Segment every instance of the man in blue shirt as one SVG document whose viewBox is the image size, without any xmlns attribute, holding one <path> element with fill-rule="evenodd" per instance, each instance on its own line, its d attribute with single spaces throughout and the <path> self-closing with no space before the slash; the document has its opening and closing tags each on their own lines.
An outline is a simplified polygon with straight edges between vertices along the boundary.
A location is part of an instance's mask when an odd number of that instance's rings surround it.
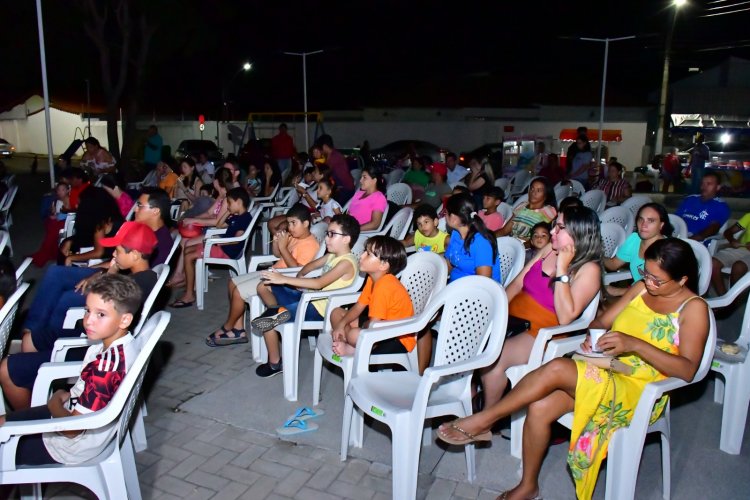
<svg viewBox="0 0 750 500">
<path fill-rule="evenodd" d="M 702 241 L 711 236 L 717 234 L 722 225 L 728 221 L 731 212 L 728 204 L 716 196 L 721 186 L 721 179 L 719 173 L 708 170 L 703 176 L 700 195 L 692 195 L 685 198 L 675 212 L 680 217 L 685 220 L 690 238 L 698 241 Z"/>
<path fill-rule="evenodd" d="M 147 135 L 144 154 L 144 163 L 147 172 L 152 171 L 161 160 L 162 156 L 163 138 L 158 134 L 158 130 L 155 125 L 151 125 L 148 130 Z"/>
</svg>

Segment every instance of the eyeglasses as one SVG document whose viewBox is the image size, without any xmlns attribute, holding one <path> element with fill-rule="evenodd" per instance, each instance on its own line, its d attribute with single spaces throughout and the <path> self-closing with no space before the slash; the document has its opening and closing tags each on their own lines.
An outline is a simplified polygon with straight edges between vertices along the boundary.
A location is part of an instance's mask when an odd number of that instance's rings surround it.
<svg viewBox="0 0 750 500">
<path fill-rule="evenodd" d="M 346 234 L 339 232 L 330 231 L 326 231 L 325 233 L 326 237 L 331 238 L 332 238 L 337 235 L 342 236 L 346 236 Z"/>
<path fill-rule="evenodd" d="M 152 208 L 148 203 L 144 204 L 140 202 L 136 202 L 135 204 L 137 209 L 148 208 Z"/>
<path fill-rule="evenodd" d="M 650 281 L 652 285 L 656 288 L 658 288 L 671 281 L 673 281 L 673 279 L 666 280 L 662 280 L 658 278 L 652 274 L 646 271 L 644 265 L 642 265 L 637 268 L 640 275 L 645 281 Z"/>
</svg>

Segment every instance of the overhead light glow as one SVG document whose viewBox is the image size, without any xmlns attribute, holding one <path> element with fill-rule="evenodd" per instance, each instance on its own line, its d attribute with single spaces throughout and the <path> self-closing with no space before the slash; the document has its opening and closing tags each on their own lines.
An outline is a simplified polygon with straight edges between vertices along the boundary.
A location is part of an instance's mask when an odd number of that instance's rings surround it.
<svg viewBox="0 0 750 500">
<path fill-rule="evenodd" d="M 674 0 L 673 3 L 673 5 L 677 8 L 679 8 L 683 6 L 688 3 L 687 0 Z"/>
<path fill-rule="evenodd" d="M 726 144 L 730 142 L 731 142 L 731 135 L 727 133 L 725 133 L 721 135 L 720 140 L 722 144 Z"/>
<path fill-rule="evenodd" d="M 242 68 L 246 71 L 250 70 L 252 68 L 252 64 L 248 62 L 245 62 Z"/>
</svg>

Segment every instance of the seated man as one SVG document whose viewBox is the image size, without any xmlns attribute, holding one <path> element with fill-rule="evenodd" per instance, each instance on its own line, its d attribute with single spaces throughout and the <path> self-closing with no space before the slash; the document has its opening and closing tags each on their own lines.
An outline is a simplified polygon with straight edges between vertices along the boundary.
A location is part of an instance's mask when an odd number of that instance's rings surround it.
<svg viewBox="0 0 750 500">
<path fill-rule="evenodd" d="M 727 288 L 721 271 L 723 267 L 731 267 L 730 280 L 730 284 L 733 285 L 748 272 L 750 264 L 750 231 L 747 230 L 750 226 L 750 213 L 746 213 L 740 220 L 730 227 L 723 233 L 730 246 L 719 251 L 713 256 L 712 283 L 718 295 L 726 294 Z M 735 236 L 742 231 L 743 233 L 737 240 Z"/>
<path fill-rule="evenodd" d="M 53 315 L 58 323 L 44 325 L 38 322 L 31 323 L 27 322 L 23 335 L 21 353 L 11 355 L 0 363 L 0 381 L 5 395 L 12 407 L 17 410 L 28 408 L 31 401 L 31 394 L 39 366 L 50 359 L 52 350 L 57 339 L 63 337 L 75 337 L 79 335 L 79 330 L 63 330 L 62 326 L 68 306 L 88 288 L 93 278 L 89 275 L 78 283 L 74 290 L 65 291 L 55 303 L 53 294 L 61 292 L 53 283 L 47 283 L 47 287 L 38 290 L 28 315 L 30 317 L 37 317 L 35 307 L 46 307 L 45 302 L 53 301 Z M 157 280 L 156 273 L 150 270 L 148 259 L 156 245 L 156 237 L 149 227 L 138 222 L 126 222 L 114 237 L 101 239 L 101 245 L 116 247 L 114 257 L 108 270 L 100 269 L 108 274 L 118 274 L 121 270 L 129 272 L 131 277 L 138 285 L 144 300 L 152 290 Z M 42 286 L 48 281 L 46 276 Z M 41 295 L 44 300 L 37 300 Z M 95 269 L 94 275 L 98 275 Z"/>
<path fill-rule="evenodd" d="M 80 376 L 70 391 L 59 390 L 54 393 L 47 404 L 10 413 L 0 418 L 0 426 L 7 421 L 20 421 L 46 419 L 88 414 L 104 408 L 111 400 L 138 355 L 132 335 L 128 331 L 140 306 L 142 296 L 140 288 L 130 277 L 114 274 L 99 275 L 91 282 L 86 299 L 86 313 L 84 324 L 88 338 L 96 342 L 86 351 Z M 104 428 L 88 432 L 76 431 L 52 432 L 21 437 L 16 452 L 16 463 L 25 465 L 64 464 L 75 464 L 87 461 L 97 456 L 114 436 L 117 430 L 117 420 Z"/>
<path fill-rule="evenodd" d="M 729 219 L 730 209 L 727 203 L 717 197 L 721 184 L 721 179 L 719 173 L 714 171 L 707 171 L 704 175 L 701 185 L 701 195 L 692 195 L 685 198 L 677 209 L 675 214 L 681 217 L 686 223 L 689 237 L 694 240 L 702 242 L 711 236 L 717 234 L 722 225 Z"/>
</svg>

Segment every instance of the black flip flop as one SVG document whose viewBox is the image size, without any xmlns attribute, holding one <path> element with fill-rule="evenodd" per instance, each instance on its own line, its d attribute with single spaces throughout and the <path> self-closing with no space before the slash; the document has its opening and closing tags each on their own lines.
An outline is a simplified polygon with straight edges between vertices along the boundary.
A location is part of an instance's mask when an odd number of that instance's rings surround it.
<svg viewBox="0 0 750 500">
<path fill-rule="evenodd" d="M 185 308 L 192 307 L 195 302 L 195 301 L 186 302 L 182 300 L 178 300 L 169 305 L 172 308 Z"/>
</svg>

